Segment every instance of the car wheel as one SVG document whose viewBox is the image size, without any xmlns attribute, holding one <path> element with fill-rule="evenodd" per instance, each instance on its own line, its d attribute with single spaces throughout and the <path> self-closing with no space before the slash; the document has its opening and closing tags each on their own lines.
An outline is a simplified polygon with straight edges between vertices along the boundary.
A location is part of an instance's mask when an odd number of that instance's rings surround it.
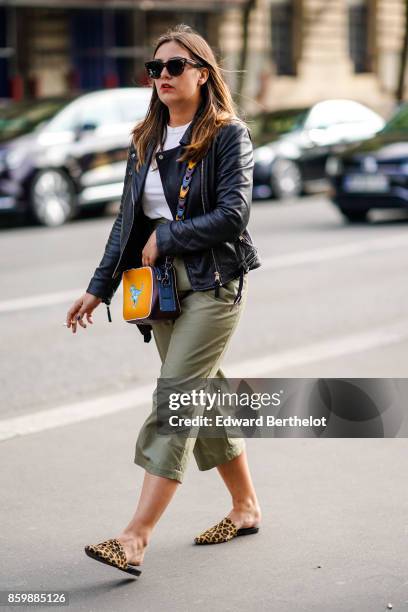
<svg viewBox="0 0 408 612">
<path fill-rule="evenodd" d="M 301 172 L 297 164 L 291 160 L 280 158 L 275 161 L 272 167 L 271 176 L 271 185 L 274 196 L 278 199 L 284 199 L 299 196 L 303 189 Z"/>
<path fill-rule="evenodd" d="M 71 179 L 63 172 L 56 169 L 47 169 L 36 174 L 32 182 L 30 192 L 30 212 L 36 221 L 42 225 L 49 226 L 58 226 L 63 224 L 74 216 L 76 212 L 76 201 L 74 188 Z"/>
<path fill-rule="evenodd" d="M 341 212 L 344 217 L 350 222 L 354 223 L 367 221 L 368 208 L 367 210 L 352 210 L 340 209 Z"/>
</svg>

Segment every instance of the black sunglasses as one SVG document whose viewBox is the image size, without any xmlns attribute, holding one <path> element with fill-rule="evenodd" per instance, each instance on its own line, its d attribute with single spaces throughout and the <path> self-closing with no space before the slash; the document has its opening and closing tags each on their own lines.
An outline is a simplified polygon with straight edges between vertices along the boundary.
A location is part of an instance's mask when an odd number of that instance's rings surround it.
<svg viewBox="0 0 408 612">
<path fill-rule="evenodd" d="M 152 60 L 145 63 L 145 67 L 150 78 L 155 79 L 160 78 L 163 68 L 166 67 L 168 72 L 171 76 L 179 76 L 183 73 L 185 66 L 187 63 L 195 67 L 204 67 L 203 63 L 196 62 L 190 59 L 182 57 L 174 57 L 165 62 L 161 60 Z"/>
</svg>

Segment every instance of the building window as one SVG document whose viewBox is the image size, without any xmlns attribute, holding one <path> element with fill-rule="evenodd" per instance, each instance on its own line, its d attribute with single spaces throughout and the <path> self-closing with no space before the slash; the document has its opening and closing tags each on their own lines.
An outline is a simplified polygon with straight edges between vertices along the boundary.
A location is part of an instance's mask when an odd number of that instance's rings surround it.
<svg viewBox="0 0 408 612">
<path fill-rule="evenodd" d="M 271 41 L 272 57 L 275 67 L 277 75 L 296 75 L 295 48 L 295 4 L 294 0 L 272 0 L 271 5 Z"/>
<path fill-rule="evenodd" d="M 348 28 L 349 54 L 354 66 L 355 73 L 363 73 L 372 71 L 372 66 L 370 48 L 370 4 L 369 0 L 348 0 Z"/>
<path fill-rule="evenodd" d="M 0 98 L 8 98 L 10 94 L 9 77 L 10 79 L 10 60 L 15 50 L 8 46 L 7 33 L 8 9 L 5 7 L 0 7 Z"/>
<path fill-rule="evenodd" d="M 73 68 L 73 80 L 75 87 L 81 90 L 95 89 L 104 87 L 131 86 L 134 73 L 135 57 L 135 50 L 132 39 L 133 31 L 132 11 L 117 9 L 74 9 L 70 11 L 71 27 L 71 61 Z"/>
</svg>

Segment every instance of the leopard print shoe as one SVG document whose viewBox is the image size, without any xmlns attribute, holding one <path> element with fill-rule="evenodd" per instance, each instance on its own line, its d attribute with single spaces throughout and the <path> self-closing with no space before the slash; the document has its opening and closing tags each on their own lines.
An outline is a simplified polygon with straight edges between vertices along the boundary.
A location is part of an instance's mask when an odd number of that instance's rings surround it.
<svg viewBox="0 0 408 612">
<path fill-rule="evenodd" d="M 213 544 L 226 542 L 238 536 L 253 534 L 259 532 L 259 527 L 242 528 L 238 529 L 229 517 L 225 517 L 218 523 L 195 538 L 195 544 Z"/>
<path fill-rule="evenodd" d="M 100 562 L 110 565 L 128 573 L 135 575 L 140 575 L 142 571 L 128 564 L 127 561 L 125 551 L 121 543 L 116 539 L 109 539 L 98 544 L 84 546 L 85 553 L 90 557 Z"/>
</svg>

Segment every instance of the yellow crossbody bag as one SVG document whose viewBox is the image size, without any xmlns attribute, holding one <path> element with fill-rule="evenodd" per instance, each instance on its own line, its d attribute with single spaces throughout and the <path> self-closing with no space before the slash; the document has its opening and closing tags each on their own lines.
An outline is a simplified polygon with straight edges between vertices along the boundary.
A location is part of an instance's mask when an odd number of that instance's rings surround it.
<svg viewBox="0 0 408 612">
<path fill-rule="evenodd" d="M 164 263 L 157 263 L 153 266 L 144 266 L 125 270 L 122 275 L 123 291 L 123 319 L 129 323 L 140 324 L 149 324 L 153 321 L 164 319 L 175 319 L 181 314 L 181 308 L 177 292 L 176 275 L 172 261 L 172 257 L 166 256 Z M 189 190 L 191 178 L 197 163 L 189 161 L 187 166 L 180 190 L 176 217 L 176 221 L 183 220 L 185 211 L 186 199 Z"/>
</svg>

